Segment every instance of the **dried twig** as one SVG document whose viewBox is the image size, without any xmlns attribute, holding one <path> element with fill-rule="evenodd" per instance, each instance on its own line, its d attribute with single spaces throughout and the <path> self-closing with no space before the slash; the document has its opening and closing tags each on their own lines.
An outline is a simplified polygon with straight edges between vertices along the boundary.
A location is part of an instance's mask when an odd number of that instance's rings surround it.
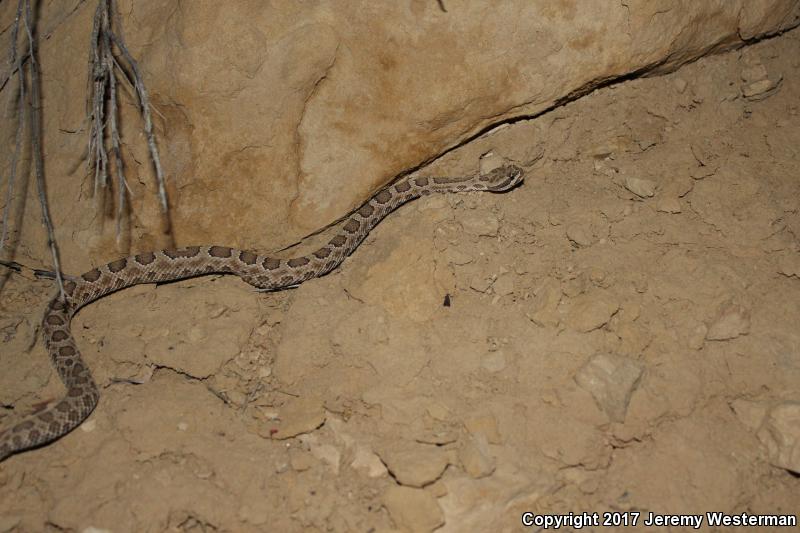
<svg viewBox="0 0 800 533">
<path fill-rule="evenodd" d="M 94 169 L 94 182 L 95 194 L 107 187 L 109 176 L 109 149 L 112 156 L 118 192 L 117 207 L 117 235 L 119 239 L 128 190 L 121 153 L 118 123 L 117 74 L 121 72 L 123 81 L 134 88 L 139 103 L 139 107 L 144 123 L 144 129 L 157 180 L 159 198 L 163 212 L 167 213 L 168 203 L 164 177 L 153 128 L 148 95 L 137 63 L 129 52 L 122 36 L 114 31 L 115 14 L 112 0 L 99 0 L 94 19 L 90 49 L 90 80 L 91 96 L 86 108 L 93 121 L 89 137 L 89 157 L 87 164 Z M 124 67 L 113 52 L 116 47 Z M 131 71 L 133 80 L 129 78 L 126 68 Z"/>
<path fill-rule="evenodd" d="M 152 160 L 155 168 L 162 210 L 166 213 L 169 206 L 166 192 L 164 176 L 153 130 L 152 121 L 150 110 L 149 97 L 137 64 L 128 50 L 122 38 L 112 33 L 111 38 L 120 50 L 132 68 L 134 75 L 134 84 L 139 96 L 140 106 L 144 121 L 144 127 Z"/>
<path fill-rule="evenodd" d="M 30 0 L 20 0 L 24 5 L 25 12 L 24 21 L 30 52 L 30 64 L 29 68 L 31 84 L 31 104 L 30 108 L 31 116 L 31 135 L 36 182 L 42 215 L 42 219 L 48 235 L 48 243 L 52 255 L 54 268 L 61 298 L 65 298 L 58 251 L 53 227 L 50 217 L 46 196 L 41 140 L 42 140 L 40 109 L 41 103 L 38 64 L 36 57 L 36 48 L 31 27 L 32 14 L 31 13 Z"/>
</svg>

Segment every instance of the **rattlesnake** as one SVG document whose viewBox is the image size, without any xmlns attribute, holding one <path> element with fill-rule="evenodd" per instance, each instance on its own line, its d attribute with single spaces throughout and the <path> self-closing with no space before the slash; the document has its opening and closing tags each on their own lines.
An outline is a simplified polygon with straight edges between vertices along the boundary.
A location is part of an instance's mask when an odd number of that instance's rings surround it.
<svg viewBox="0 0 800 533">
<path fill-rule="evenodd" d="M 516 166 L 505 165 L 486 174 L 467 177 L 406 177 L 380 190 L 350 215 L 341 226 L 339 232 L 324 246 L 310 254 L 289 259 L 280 259 L 222 246 L 196 246 L 142 253 L 108 263 L 64 282 L 64 299 L 57 295 L 50 303 L 44 315 L 42 326 L 45 342 L 51 361 L 67 390 L 66 396 L 55 404 L 25 417 L 19 422 L 0 433 L 0 461 L 12 454 L 53 441 L 71 431 L 87 418 L 97 404 L 99 392 L 88 368 L 82 359 L 70 329 L 71 319 L 78 309 L 112 292 L 141 283 L 165 282 L 214 273 L 234 274 L 261 290 L 278 290 L 294 286 L 316 277 L 323 276 L 339 266 L 359 245 L 370 231 L 388 214 L 404 203 L 430 193 L 476 191 L 505 192 L 523 181 L 523 171 Z"/>
</svg>

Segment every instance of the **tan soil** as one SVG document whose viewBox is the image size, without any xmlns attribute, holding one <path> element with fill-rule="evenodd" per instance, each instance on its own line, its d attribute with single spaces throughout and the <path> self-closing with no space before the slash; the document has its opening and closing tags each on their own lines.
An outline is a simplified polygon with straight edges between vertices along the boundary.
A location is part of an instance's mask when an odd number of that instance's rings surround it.
<svg viewBox="0 0 800 533">
<path fill-rule="evenodd" d="M 800 478 L 772 461 L 757 432 L 767 409 L 781 402 L 800 400 L 800 328 L 800 33 L 795 31 L 736 52 L 700 60 L 669 76 L 625 81 L 534 119 L 504 126 L 447 155 L 427 172 L 452 174 L 475 169 L 480 155 L 490 151 L 528 165 L 526 184 L 506 195 L 477 194 L 421 199 L 387 218 L 339 271 L 290 291 L 260 295 L 236 278 L 213 277 L 127 290 L 90 305 L 73 321 L 73 331 L 103 390 L 99 406 L 83 426 L 49 446 L 12 457 L 0 465 L 0 531 L 387 531 L 401 527 L 443 531 L 519 531 L 520 514 L 608 511 L 797 513 Z M 35 330 L 52 286 L 12 276 L 3 289 L 0 400 L 18 414 L 62 393 Z M 612 364 L 627 370 L 608 398 L 591 394 L 591 372 Z"/>
</svg>

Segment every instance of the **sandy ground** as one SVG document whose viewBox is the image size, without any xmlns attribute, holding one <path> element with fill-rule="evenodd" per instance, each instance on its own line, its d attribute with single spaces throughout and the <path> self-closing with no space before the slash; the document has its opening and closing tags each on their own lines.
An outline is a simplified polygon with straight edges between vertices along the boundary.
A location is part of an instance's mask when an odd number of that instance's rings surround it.
<svg viewBox="0 0 800 533">
<path fill-rule="evenodd" d="M 290 291 L 261 295 L 236 278 L 212 277 L 127 290 L 90 305 L 73 321 L 73 331 L 103 390 L 99 407 L 79 429 L 47 447 L 14 456 L 0 465 L 0 531 L 433 531 L 519 531 L 522 512 L 797 513 L 800 479 L 780 454 L 800 429 L 775 422 L 777 408 L 793 408 L 800 399 L 800 37 L 797 31 L 743 50 L 701 60 L 669 76 L 621 82 L 532 120 L 506 125 L 447 155 L 427 172 L 449 174 L 476 169 L 478 157 L 489 151 L 527 166 L 527 182 L 507 195 L 471 194 L 423 198 L 388 217 L 339 271 Z M 0 402 L 5 408 L 0 424 L 63 392 L 37 336 L 37 323 L 53 287 L 12 275 L 2 289 Z M 629 531 L 629 527 L 587 527 L 584 531 Z"/>
</svg>

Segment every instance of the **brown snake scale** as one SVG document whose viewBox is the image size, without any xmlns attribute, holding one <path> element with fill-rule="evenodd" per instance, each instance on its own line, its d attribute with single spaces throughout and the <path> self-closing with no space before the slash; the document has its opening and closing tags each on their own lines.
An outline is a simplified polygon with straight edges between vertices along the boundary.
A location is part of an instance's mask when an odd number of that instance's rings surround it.
<svg viewBox="0 0 800 533">
<path fill-rule="evenodd" d="M 341 264 L 346 257 L 354 251 L 372 229 L 388 214 L 406 202 L 431 193 L 478 191 L 505 192 L 523 181 L 523 171 L 515 166 L 507 165 L 496 169 L 487 174 L 468 177 L 406 177 L 380 190 L 347 218 L 336 235 L 324 246 L 310 254 L 289 259 L 279 259 L 221 246 L 197 246 L 143 253 L 114 261 L 73 278 L 67 278 L 64 283 L 65 301 L 57 295 L 48 305 L 42 324 L 45 344 L 53 365 L 68 391 L 64 398 L 40 411 L 26 416 L 20 421 L 0 433 L 0 461 L 15 453 L 50 442 L 68 433 L 87 418 L 98 402 L 99 392 L 88 367 L 82 359 L 70 328 L 71 319 L 80 308 L 112 292 L 138 284 L 172 281 L 212 273 L 235 274 L 254 287 L 265 290 L 277 290 L 297 285 L 307 280 L 327 274 Z"/>
</svg>

